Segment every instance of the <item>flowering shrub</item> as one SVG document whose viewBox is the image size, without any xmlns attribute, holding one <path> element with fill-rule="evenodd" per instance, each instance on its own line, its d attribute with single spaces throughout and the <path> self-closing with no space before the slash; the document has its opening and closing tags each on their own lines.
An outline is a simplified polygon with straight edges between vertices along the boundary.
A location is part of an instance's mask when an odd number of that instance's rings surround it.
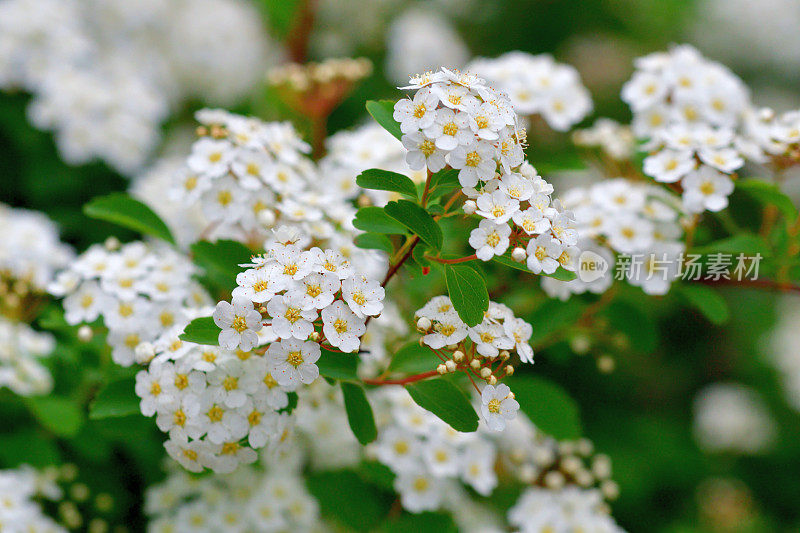
<svg viewBox="0 0 800 533">
<path fill-rule="evenodd" d="M 393 23 L 388 75 L 435 58 L 428 44 L 467 67 L 434 65 L 391 92 L 391 100 L 366 100 L 363 124 L 327 135 L 342 101 L 364 97 L 356 86 L 374 72 L 370 60 L 345 58 L 306 62 L 315 2 L 299 3 L 288 13 L 264 1 L 270 19 L 283 22 L 287 63 L 264 74 L 272 38 L 252 25 L 250 5 L 232 0 L 184 0 L 179 8 L 152 0 L 134 8 L 123 2 L 0 1 L 0 88 L 28 91 L 28 119 L 38 128 L 53 131 L 60 156 L 72 165 L 100 158 L 120 172 L 139 175 L 126 192 L 92 195 L 82 214 L 119 235 L 73 250 L 52 221 L 34 211 L 0 206 L 0 395 L 0 531 L 116 531 L 125 524 L 150 531 L 430 531 L 618 532 L 630 517 L 624 504 L 619 524 L 611 510 L 624 490 L 661 475 L 664 486 L 640 499 L 659 499 L 680 477 L 665 464 L 650 464 L 644 451 L 662 446 L 705 474 L 699 453 L 758 456 L 782 445 L 782 419 L 770 412 L 781 399 L 726 378 L 736 365 L 715 336 L 729 320 L 737 326 L 736 349 L 755 349 L 747 327 L 773 303 L 733 299 L 740 288 L 797 293 L 800 224 L 796 206 L 778 185 L 800 162 L 800 112 L 757 108 L 744 81 L 688 44 L 638 58 L 620 96 L 633 114 L 629 124 L 603 118 L 579 128 L 595 105 L 576 68 L 548 56 L 517 52 L 473 60 L 452 27 L 433 36 L 439 15 L 417 8 Z M 787 304 L 770 360 L 795 411 L 799 379 L 794 337 L 795 309 Z M 697 379 L 674 362 L 692 357 L 683 331 L 696 323 L 710 370 Z M 695 447 L 655 414 L 660 410 L 691 411 L 692 420 L 673 425 L 694 433 Z M 614 399 L 647 410 L 631 420 L 615 410 L 616 425 L 598 414 Z M 552 141 L 579 161 L 564 166 L 546 156 Z M 170 113 L 196 119 L 191 127 L 160 131 Z M 616 480 L 607 449 L 629 449 Z M 227 53 L 206 53 L 208 35 L 228 43 Z M 213 13 L 240 29 L 217 33 Z M 175 138 L 152 160 L 161 135 Z M 241 100 L 259 82 L 263 95 Z"/>
</svg>

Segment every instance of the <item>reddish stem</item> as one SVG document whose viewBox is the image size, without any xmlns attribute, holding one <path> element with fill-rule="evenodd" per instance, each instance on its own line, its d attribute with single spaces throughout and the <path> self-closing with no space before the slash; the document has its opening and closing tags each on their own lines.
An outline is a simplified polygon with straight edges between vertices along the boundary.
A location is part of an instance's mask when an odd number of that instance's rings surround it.
<svg viewBox="0 0 800 533">
<path fill-rule="evenodd" d="M 476 260 L 477 260 L 476 254 L 472 254 L 472 255 L 464 257 L 453 259 L 446 259 L 437 257 L 425 256 L 427 260 L 428 259 L 437 262 L 445 264 L 454 264 Z"/>
<path fill-rule="evenodd" d="M 364 379 L 363 382 L 372 385 L 403 385 L 419 381 L 436 376 L 439 374 L 437 370 L 433 370 L 424 373 L 408 376 L 404 378 L 394 379 Z"/>
</svg>

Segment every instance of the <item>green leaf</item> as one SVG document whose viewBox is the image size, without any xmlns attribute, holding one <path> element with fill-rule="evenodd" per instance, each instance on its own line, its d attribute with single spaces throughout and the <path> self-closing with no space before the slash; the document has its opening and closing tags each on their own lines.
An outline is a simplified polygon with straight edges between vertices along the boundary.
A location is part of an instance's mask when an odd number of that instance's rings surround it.
<svg viewBox="0 0 800 533">
<path fill-rule="evenodd" d="M 34 416 L 42 426 L 58 436 L 67 437 L 75 436 L 79 432 L 84 420 L 84 416 L 80 407 L 73 401 L 67 398 L 56 396 L 37 396 L 27 398 L 25 401 Z"/>
<path fill-rule="evenodd" d="M 181 340 L 198 344 L 211 345 L 215 346 L 219 344 L 218 338 L 221 330 L 214 322 L 213 317 L 201 317 L 193 320 L 187 325 L 183 332 L 179 337 Z"/>
<path fill-rule="evenodd" d="M 393 115 L 395 102 L 388 100 L 373 101 L 371 100 L 366 102 L 366 108 L 368 112 L 373 118 L 379 124 L 396 138 L 400 141 L 402 134 L 399 123 L 394 120 Z"/>
<path fill-rule="evenodd" d="M 461 187 L 458 178 L 459 171 L 456 169 L 448 168 L 444 168 L 431 176 L 431 180 L 429 188 L 429 198 L 433 199 L 443 195 L 452 190 Z"/>
<path fill-rule="evenodd" d="M 533 326 L 533 333 L 529 342 L 534 347 L 539 343 L 551 335 L 568 326 L 576 323 L 583 313 L 586 305 L 576 298 L 571 298 L 564 302 L 554 299 L 547 299 L 536 309 L 531 314 L 526 320 Z"/>
<path fill-rule="evenodd" d="M 319 503 L 322 515 L 327 518 L 333 518 L 346 527 L 345 531 L 371 531 L 381 524 L 389 510 L 394 499 L 392 495 L 361 479 L 354 471 L 343 471 L 331 472 L 310 473 L 307 478 L 307 486 L 309 490 Z"/>
<path fill-rule="evenodd" d="M 730 318 L 730 311 L 726 301 L 718 292 L 709 286 L 698 283 L 684 283 L 677 285 L 678 291 L 692 306 L 696 308 L 712 323 L 718 325 L 724 324 Z"/>
<path fill-rule="evenodd" d="M 341 386 L 344 402 L 349 424 L 359 443 L 365 445 L 373 441 L 377 438 L 377 430 L 372 409 L 368 401 L 363 388 L 358 384 L 346 382 L 342 382 Z"/>
<path fill-rule="evenodd" d="M 371 206 L 359 209 L 353 222 L 353 225 L 360 230 L 382 234 L 405 234 L 407 230 L 405 226 L 387 214 L 383 208 Z"/>
<path fill-rule="evenodd" d="M 62 464 L 60 453 L 54 439 L 44 438 L 41 431 L 33 428 L 16 428 L 10 433 L 0 433 L 0 461 L 3 467 L 14 467 L 23 464 L 39 467 Z"/>
<path fill-rule="evenodd" d="M 399 222 L 404 226 L 420 237 L 421 240 L 436 250 L 441 250 L 443 242 L 443 234 L 441 228 L 427 211 L 418 205 L 410 201 L 403 200 L 389 202 L 384 208 L 386 214 Z"/>
<path fill-rule="evenodd" d="M 98 419 L 117 418 L 140 413 L 140 401 L 134 392 L 135 384 L 135 378 L 125 378 L 108 383 L 95 397 L 90 405 L 89 418 L 94 420 Z"/>
<path fill-rule="evenodd" d="M 298 0 L 282 0 L 278 1 L 272 0 L 258 0 L 258 4 L 266 14 L 268 19 L 269 25 L 276 36 L 282 38 L 288 35 L 295 20 L 298 6 Z"/>
<path fill-rule="evenodd" d="M 420 533 L 457 533 L 458 529 L 455 524 L 451 516 L 442 512 L 423 512 L 418 514 L 414 514 L 404 513 L 398 517 L 384 523 L 379 531 L 382 533 L 405 533 L 409 532 Z"/>
<path fill-rule="evenodd" d="M 415 200 L 417 199 L 417 191 L 414 182 L 408 177 L 398 173 L 380 169 L 374 168 L 366 170 L 357 176 L 356 181 L 358 186 L 367 189 L 379 190 L 396 192 L 409 197 Z"/>
<path fill-rule="evenodd" d="M 385 235 L 378 233 L 368 232 L 356 236 L 354 241 L 357 247 L 364 249 L 374 249 L 383 251 L 390 255 L 393 251 L 393 247 L 391 241 Z"/>
<path fill-rule="evenodd" d="M 441 361 L 434 351 L 426 346 L 422 346 L 417 342 L 410 342 L 399 349 L 394 355 L 388 367 L 388 371 L 399 373 L 416 374 L 435 369 Z"/>
<path fill-rule="evenodd" d="M 474 269 L 469 266 L 460 264 L 444 264 L 446 282 L 451 301 L 459 316 L 468 326 L 473 327 L 482 321 L 489 304 L 489 298 L 486 284 L 482 276 Z"/>
<path fill-rule="evenodd" d="M 404 386 L 412 398 L 418 405 L 436 415 L 454 429 L 463 432 L 475 432 L 478 427 L 478 416 L 466 395 L 451 382 L 443 379 L 432 379 L 410 384 Z"/>
<path fill-rule="evenodd" d="M 751 178 L 736 181 L 736 189 L 743 191 L 753 197 L 761 203 L 765 205 L 774 205 L 779 209 L 787 221 L 794 221 L 797 217 L 797 209 L 790 198 L 781 191 L 777 185 L 759 179 Z"/>
<path fill-rule="evenodd" d="M 570 440 L 580 438 L 582 433 L 579 412 L 577 404 L 563 388 L 556 384 L 543 378 L 528 376 L 513 376 L 505 381 L 512 391 L 522 410 L 540 430 L 560 440 Z"/>
<path fill-rule="evenodd" d="M 357 370 L 358 356 L 354 353 L 343 353 L 331 351 L 322 348 L 322 353 L 320 358 L 316 363 L 319 368 L 321 375 L 328 378 L 338 380 L 349 380 L 354 381 L 358 379 Z"/>
<path fill-rule="evenodd" d="M 706 255 L 716 253 L 724 253 L 735 254 L 742 253 L 750 255 L 754 255 L 759 253 L 763 256 L 769 254 L 769 248 L 763 239 L 757 235 L 750 233 L 742 233 L 718 240 L 692 249 L 690 253 Z"/>
<path fill-rule="evenodd" d="M 658 338 L 658 333 L 656 324 L 643 305 L 639 306 L 618 299 L 611 302 L 602 313 L 608 320 L 611 327 L 615 330 L 625 335 L 633 348 L 643 353 L 649 353 L 655 350 Z"/>
<path fill-rule="evenodd" d="M 208 279 L 224 291 L 229 291 L 236 287 L 236 277 L 242 270 L 239 264 L 249 263 L 253 254 L 251 250 L 239 242 L 228 240 L 221 240 L 214 242 L 200 241 L 191 245 L 191 251 L 195 263 L 203 269 Z"/>
<path fill-rule="evenodd" d="M 168 227 L 148 206 L 124 193 L 113 193 L 109 195 L 95 198 L 83 207 L 83 212 L 90 217 L 111 222 L 138 232 L 156 237 L 173 244 L 176 243 Z"/>
<path fill-rule="evenodd" d="M 515 261 L 508 255 L 503 255 L 499 256 L 494 256 L 491 260 L 506 266 L 518 270 L 532 274 L 524 262 L 520 263 Z M 570 281 L 577 278 L 576 272 L 565 270 L 563 267 L 559 266 L 555 272 L 551 274 L 547 274 L 543 272 L 537 275 L 550 277 L 562 281 Z"/>
</svg>

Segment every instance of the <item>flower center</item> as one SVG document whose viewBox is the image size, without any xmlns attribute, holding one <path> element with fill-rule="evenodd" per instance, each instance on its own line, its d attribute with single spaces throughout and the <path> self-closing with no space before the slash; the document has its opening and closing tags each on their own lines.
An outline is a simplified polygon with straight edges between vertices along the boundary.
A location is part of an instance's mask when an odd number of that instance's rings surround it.
<svg viewBox="0 0 800 533">
<path fill-rule="evenodd" d="M 422 118 L 425 114 L 427 110 L 425 105 L 423 104 L 419 104 L 414 107 L 414 112 L 413 114 L 415 118 Z"/>
<path fill-rule="evenodd" d="M 488 405 L 488 409 L 490 413 L 494 413 L 496 414 L 500 413 L 500 408 L 501 404 L 500 400 L 496 399 L 489 400 Z"/>
<path fill-rule="evenodd" d="M 220 190 L 217 195 L 217 200 L 220 205 L 224 207 L 230 204 L 233 200 L 233 196 L 231 192 L 227 190 Z"/>
<path fill-rule="evenodd" d="M 188 378 L 186 374 L 176 374 L 174 382 L 175 387 L 180 390 L 184 390 L 189 385 Z"/>
<path fill-rule="evenodd" d="M 224 379 L 222 384 L 224 389 L 227 391 L 230 391 L 238 389 L 238 378 L 229 376 Z"/>
<path fill-rule="evenodd" d="M 180 409 L 179 409 L 174 413 L 173 417 L 173 421 L 176 426 L 178 426 L 182 427 L 185 425 L 186 421 L 186 416 L 184 412 Z"/>
<path fill-rule="evenodd" d="M 358 305 L 363 306 L 366 302 L 367 301 L 365 297 L 362 292 L 358 291 L 360 292 L 355 292 L 352 296 L 352 298 Z"/>
<path fill-rule="evenodd" d="M 315 298 L 320 295 L 322 291 L 321 287 L 318 283 L 317 285 L 307 285 L 306 288 L 306 294 L 312 297 Z"/>
<path fill-rule="evenodd" d="M 301 365 L 304 361 L 301 351 L 292 351 L 287 354 L 286 359 L 292 366 L 297 367 Z"/>
<path fill-rule="evenodd" d="M 285 313 L 285 317 L 289 322 L 293 324 L 301 318 L 301 311 L 299 308 L 289 307 Z"/>
<path fill-rule="evenodd" d="M 154 396 L 158 396 L 162 391 L 160 384 L 158 382 L 154 382 L 151 384 L 150 393 Z"/>
<path fill-rule="evenodd" d="M 207 416 L 210 421 L 216 423 L 220 422 L 223 418 L 224 412 L 220 407 L 215 405 L 207 412 Z"/>
<path fill-rule="evenodd" d="M 429 481 L 425 478 L 419 477 L 414 480 L 413 486 L 414 490 L 418 492 L 423 492 L 427 490 L 429 486 Z"/>
<path fill-rule="evenodd" d="M 477 126 L 481 129 L 484 129 L 489 127 L 489 121 L 487 117 L 483 116 L 479 116 L 475 118 Z"/>
<path fill-rule="evenodd" d="M 450 123 L 445 124 L 442 129 L 444 135 L 453 136 L 455 136 L 458 132 L 458 127 L 454 122 L 450 122 Z"/>
<path fill-rule="evenodd" d="M 338 334 L 342 334 L 348 331 L 348 326 L 347 321 L 344 320 L 340 318 L 334 321 L 333 326 L 335 330 Z"/>
<path fill-rule="evenodd" d="M 248 415 L 247 419 L 250 426 L 256 426 L 260 423 L 262 416 L 262 414 L 256 410 L 254 410 Z"/>
<path fill-rule="evenodd" d="M 233 329 L 240 333 L 246 330 L 247 326 L 245 317 L 237 315 L 234 319 L 231 325 L 232 329 Z"/>
<path fill-rule="evenodd" d="M 496 231 L 494 231 L 486 237 L 486 243 L 490 245 L 492 247 L 496 247 L 499 243 L 501 239 L 499 235 Z"/>
<path fill-rule="evenodd" d="M 481 157 L 476 150 L 472 152 L 470 152 L 466 155 L 465 162 L 466 166 L 474 167 L 478 165 L 481 161 Z"/>
<path fill-rule="evenodd" d="M 434 152 L 436 148 L 435 143 L 427 139 L 420 143 L 418 147 L 421 152 L 427 157 L 431 156 Z"/>
<path fill-rule="evenodd" d="M 295 264 L 289 264 L 284 267 L 284 269 L 283 273 L 286 275 L 294 276 L 298 270 L 298 266 Z"/>
</svg>

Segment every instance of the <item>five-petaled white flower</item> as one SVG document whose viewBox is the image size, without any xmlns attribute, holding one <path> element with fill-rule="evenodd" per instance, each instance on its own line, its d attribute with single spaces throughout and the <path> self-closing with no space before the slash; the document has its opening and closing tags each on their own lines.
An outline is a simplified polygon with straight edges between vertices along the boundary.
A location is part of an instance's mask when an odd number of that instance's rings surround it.
<svg viewBox="0 0 800 533">
<path fill-rule="evenodd" d="M 258 344 L 258 337 L 257 332 L 262 328 L 262 318 L 260 313 L 254 309 L 251 302 L 243 299 L 234 299 L 232 303 L 222 301 L 217 304 L 213 316 L 214 322 L 221 330 L 218 340 L 221 347 L 230 350 L 238 348 L 244 351 L 248 351 Z"/>
<path fill-rule="evenodd" d="M 506 428 L 507 421 L 515 418 L 520 406 L 518 402 L 510 396 L 510 388 L 504 384 L 500 384 L 496 386 L 486 385 L 481 394 L 481 413 L 489 428 L 494 431 L 502 431 Z"/>
</svg>

